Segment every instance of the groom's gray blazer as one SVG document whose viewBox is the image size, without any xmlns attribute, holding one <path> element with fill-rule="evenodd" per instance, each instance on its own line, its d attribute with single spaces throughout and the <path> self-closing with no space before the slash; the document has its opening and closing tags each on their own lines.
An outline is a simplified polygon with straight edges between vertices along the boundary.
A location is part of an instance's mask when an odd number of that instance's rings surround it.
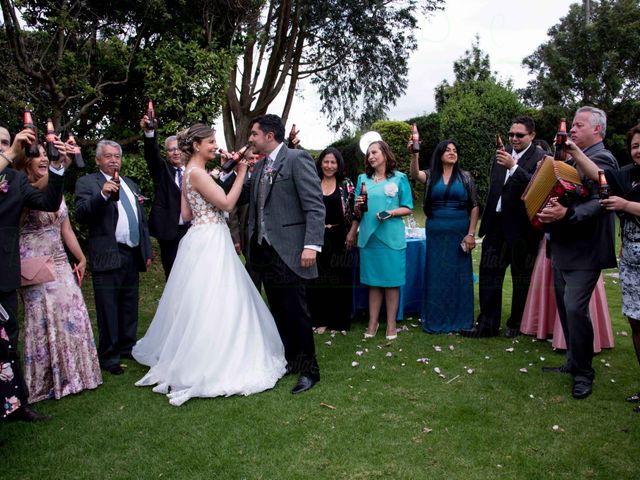
<svg viewBox="0 0 640 480">
<path fill-rule="evenodd" d="M 286 145 L 282 145 L 273 165 L 272 182 L 266 184 L 266 196 L 264 210 L 264 218 L 266 234 L 269 242 L 288 267 L 301 278 L 309 279 L 317 277 L 317 265 L 307 268 L 301 267 L 301 254 L 305 245 L 313 245 L 322 246 L 324 239 L 325 211 L 319 177 L 313 159 L 305 150 L 288 149 Z M 256 232 L 259 183 L 263 173 L 266 157 L 256 164 L 250 183 L 250 204 L 248 232 L 250 240 Z"/>
</svg>

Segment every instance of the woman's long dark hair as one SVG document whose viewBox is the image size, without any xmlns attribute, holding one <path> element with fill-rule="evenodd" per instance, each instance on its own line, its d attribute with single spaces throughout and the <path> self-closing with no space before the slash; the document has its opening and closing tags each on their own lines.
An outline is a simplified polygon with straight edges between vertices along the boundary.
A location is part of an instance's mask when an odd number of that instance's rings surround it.
<svg viewBox="0 0 640 480">
<path fill-rule="evenodd" d="M 446 152 L 447 146 L 451 144 L 455 146 L 458 157 L 458 161 L 453 165 L 452 176 L 453 178 L 460 177 L 459 156 L 460 151 L 457 142 L 451 139 L 447 139 L 438 143 L 432 155 L 430 169 L 431 185 L 435 184 L 441 178 L 443 173 L 442 156 Z"/>
<path fill-rule="evenodd" d="M 370 165 L 367 159 L 368 157 L 368 151 L 371 145 L 378 144 L 386 160 L 386 166 L 385 171 L 387 179 L 388 178 L 392 177 L 396 168 L 396 161 L 395 157 L 387 143 L 381 140 L 379 140 L 371 143 L 367 149 L 367 153 L 365 156 L 365 172 L 368 178 L 372 178 L 375 172 L 374 168 Z"/>
<path fill-rule="evenodd" d="M 339 150 L 334 147 L 326 147 L 320 154 L 316 163 L 316 167 L 319 178 L 322 179 L 324 176 L 322 169 L 322 162 L 325 156 L 329 154 L 333 154 L 336 159 L 337 163 L 337 168 L 335 176 L 337 182 L 341 182 L 344 177 L 344 160 Z"/>
</svg>

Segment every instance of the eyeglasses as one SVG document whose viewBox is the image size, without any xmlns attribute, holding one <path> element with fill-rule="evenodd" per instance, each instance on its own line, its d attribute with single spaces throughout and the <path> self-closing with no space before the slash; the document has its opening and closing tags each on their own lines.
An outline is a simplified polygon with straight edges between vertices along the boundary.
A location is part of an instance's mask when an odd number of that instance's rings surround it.
<svg viewBox="0 0 640 480">
<path fill-rule="evenodd" d="M 120 154 L 116 154 L 108 153 L 102 155 L 102 158 L 109 160 L 113 158 L 118 160 L 122 158 L 122 155 Z"/>
<path fill-rule="evenodd" d="M 177 147 L 171 147 L 173 148 L 169 148 L 168 147 L 167 152 L 171 153 L 178 152 L 181 150 Z"/>
<path fill-rule="evenodd" d="M 509 132 L 508 135 L 509 139 L 510 138 L 516 137 L 520 139 L 524 138 L 529 133 L 513 132 Z"/>
</svg>

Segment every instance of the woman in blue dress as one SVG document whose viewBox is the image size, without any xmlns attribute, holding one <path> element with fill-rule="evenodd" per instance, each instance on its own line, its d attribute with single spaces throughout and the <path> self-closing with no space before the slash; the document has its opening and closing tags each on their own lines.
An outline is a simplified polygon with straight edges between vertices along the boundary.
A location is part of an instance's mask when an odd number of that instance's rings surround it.
<svg viewBox="0 0 640 480">
<path fill-rule="evenodd" d="M 425 185 L 425 196 L 423 206 L 426 217 L 426 244 L 425 283 L 422 312 L 422 326 L 425 331 L 431 333 L 448 333 L 471 327 L 474 315 L 473 278 L 471 252 L 475 246 L 475 232 L 479 214 L 479 208 L 475 184 L 470 173 L 461 169 L 458 162 L 458 146 L 454 140 L 444 140 L 438 144 L 432 156 L 430 169 L 420 171 L 418 165 L 418 154 L 413 154 L 411 162 L 411 176 Z"/>
<path fill-rule="evenodd" d="M 412 196 L 407 176 L 396 170 L 395 158 L 388 145 L 383 141 L 375 141 L 370 144 L 367 150 L 364 174 L 359 175 L 355 191 L 359 193 L 364 183 L 368 197 L 368 208 L 366 212 L 361 212 L 363 198 L 360 194 L 356 199 L 356 218 L 347 237 L 347 242 L 354 237 L 359 225 L 357 244 L 360 250 L 360 281 L 369 286 L 369 324 L 364 336 L 369 339 L 377 334 L 379 315 L 383 299 L 385 300 L 387 321 L 386 338 L 392 340 L 397 339 L 396 326 L 396 318 L 399 301 L 399 287 L 405 284 L 406 272 L 406 243 L 404 225 L 401 217 L 410 214 L 413 208 Z"/>
</svg>

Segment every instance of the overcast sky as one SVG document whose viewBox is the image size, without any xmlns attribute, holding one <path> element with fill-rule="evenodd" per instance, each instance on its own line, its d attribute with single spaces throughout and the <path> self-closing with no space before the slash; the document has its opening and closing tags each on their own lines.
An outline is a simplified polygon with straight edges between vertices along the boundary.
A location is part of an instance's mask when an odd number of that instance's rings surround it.
<svg viewBox="0 0 640 480">
<path fill-rule="evenodd" d="M 480 34 L 480 48 L 490 55 L 491 67 L 503 79 L 511 78 L 516 88 L 524 87 L 529 79 L 528 72 L 521 65 L 522 60 L 548 39 L 547 30 L 568 13 L 570 4 L 580 2 L 565 0 L 535 0 L 531 1 L 511 0 L 447 0 L 444 11 L 438 12 L 420 24 L 421 28 L 417 34 L 418 48 L 411 56 L 409 66 L 409 84 L 406 92 L 389 111 L 388 116 L 390 120 L 403 120 L 435 111 L 433 89 L 444 79 L 453 80 L 453 62 L 462 56 L 471 46 L 476 34 Z M 320 113 L 320 101 L 309 84 L 302 84 L 302 90 L 294 102 L 287 127 L 287 133 L 294 122 L 301 131 L 301 141 L 306 148 L 321 149 L 338 139 L 326 126 L 327 122 Z M 274 103 L 271 113 L 280 114 L 282 105 Z M 219 134 L 218 142 L 224 140 Z"/>
</svg>

